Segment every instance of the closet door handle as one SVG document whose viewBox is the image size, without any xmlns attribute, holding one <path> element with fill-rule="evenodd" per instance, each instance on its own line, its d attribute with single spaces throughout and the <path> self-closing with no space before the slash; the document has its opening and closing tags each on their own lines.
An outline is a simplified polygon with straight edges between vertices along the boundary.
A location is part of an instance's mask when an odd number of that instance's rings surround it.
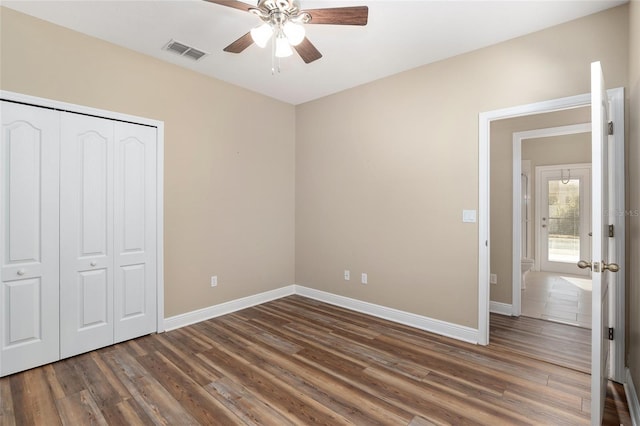
<svg viewBox="0 0 640 426">
<path fill-rule="evenodd" d="M 97 264 L 97 262 L 95 261 L 91 261 L 90 264 L 90 266 L 95 267 Z"/>
<path fill-rule="evenodd" d="M 25 274 L 26 272 L 26 270 L 24 269 L 20 269 L 17 271 L 17 275 L 21 276 Z"/>
</svg>

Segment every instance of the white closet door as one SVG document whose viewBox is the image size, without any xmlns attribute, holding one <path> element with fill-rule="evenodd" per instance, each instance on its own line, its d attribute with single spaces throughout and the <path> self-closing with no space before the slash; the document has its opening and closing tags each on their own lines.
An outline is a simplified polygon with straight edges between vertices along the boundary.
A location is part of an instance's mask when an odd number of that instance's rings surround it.
<svg viewBox="0 0 640 426">
<path fill-rule="evenodd" d="M 57 360 L 59 356 L 58 322 L 59 272 L 58 241 L 59 202 L 58 198 L 59 158 L 59 112 L 2 101 L 1 105 L 2 133 L 0 141 L 0 249 L 1 275 L 0 308 L 0 372 L 2 376 Z"/>
<path fill-rule="evenodd" d="M 60 226 L 60 354 L 62 358 L 112 344 L 114 340 L 113 315 L 113 158 L 114 143 L 113 138 L 114 121 L 69 113 L 61 113 L 61 131 Z"/>
<path fill-rule="evenodd" d="M 115 343 L 156 331 L 156 210 L 156 128 L 123 123 L 116 123 L 115 172 L 115 277 L 114 302 L 115 324 Z"/>
</svg>

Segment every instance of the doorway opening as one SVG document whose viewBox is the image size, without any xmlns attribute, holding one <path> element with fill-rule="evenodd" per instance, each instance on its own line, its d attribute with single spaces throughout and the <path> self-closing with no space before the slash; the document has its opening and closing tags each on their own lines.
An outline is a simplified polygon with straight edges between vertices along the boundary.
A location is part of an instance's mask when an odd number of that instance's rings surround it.
<svg viewBox="0 0 640 426">
<path fill-rule="evenodd" d="M 580 95 L 482 113 L 479 117 L 479 236 L 478 240 L 479 256 L 479 285 L 478 336 L 478 344 L 488 345 L 489 341 L 490 283 L 491 265 L 490 249 L 493 242 L 490 236 L 490 222 L 494 219 L 490 214 L 490 130 L 492 125 L 499 120 L 517 117 L 522 117 L 589 106 L 591 99 L 591 94 Z M 617 211 L 624 211 L 624 132 L 616 132 L 609 157 L 614 162 L 617 175 L 611 189 L 615 192 L 616 206 Z M 624 274 L 618 274 L 612 290 L 612 317 L 610 323 L 624 334 Z M 624 376 L 624 339 L 615 339 L 611 361 L 611 375 L 614 380 L 621 380 Z M 624 95 L 623 88 L 608 90 L 612 118 L 622 125 L 624 117 Z M 615 244 L 615 257 L 619 263 L 624 261 L 624 238 L 617 238 Z M 609 218 L 614 224 L 620 235 L 624 235 L 624 219 L 614 215 Z M 516 311 L 519 304 L 504 304 L 501 313 L 518 316 L 522 313 Z M 513 260 L 511 273 L 520 275 L 520 259 Z M 517 178 L 517 186 L 520 186 L 520 173 L 513 173 Z M 520 169 L 521 165 L 519 161 L 513 167 Z M 521 295 L 517 291 L 513 298 Z"/>
<path fill-rule="evenodd" d="M 510 315 L 520 315 L 583 326 L 587 325 L 590 318 L 591 306 L 587 298 L 591 294 L 585 288 L 573 286 L 584 275 L 588 278 L 589 274 L 575 266 L 580 259 L 587 258 L 590 252 L 590 185 L 591 139 L 590 108 L 584 107 L 548 114 L 537 114 L 529 117 L 536 120 L 532 125 L 550 123 L 560 124 L 579 123 L 521 131 L 514 131 L 511 136 L 513 173 L 512 178 L 513 195 L 512 228 L 512 294 Z M 523 127 L 517 120 L 513 119 L 513 128 Z M 557 276 L 548 274 L 556 271 Z"/>
</svg>

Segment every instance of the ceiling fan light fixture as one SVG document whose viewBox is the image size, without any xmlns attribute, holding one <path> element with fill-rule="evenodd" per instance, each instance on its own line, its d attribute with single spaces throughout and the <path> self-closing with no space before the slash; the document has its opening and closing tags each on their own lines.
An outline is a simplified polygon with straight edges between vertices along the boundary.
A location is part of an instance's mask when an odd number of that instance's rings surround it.
<svg viewBox="0 0 640 426">
<path fill-rule="evenodd" d="M 254 28 L 250 31 L 253 41 L 261 48 L 265 48 L 273 33 L 273 27 L 269 23 L 266 23 Z"/>
<path fill-rule="evenodd" d="M 300 44 L 304 40 L 305 36 L 305 30 L 303 26 L 299 24 L 294 23 L 288 20 L 283 27 L 283 31 L 288 41 L 292 46 L 296 46 Z"/>
<path fill-rule="evenodd" d="M 275 39 L 275 56 L 278 58 L 282 58 L 290 56 L 293 54 L 290 43 L 285 35 L 281 33 Z"/>
</svg>

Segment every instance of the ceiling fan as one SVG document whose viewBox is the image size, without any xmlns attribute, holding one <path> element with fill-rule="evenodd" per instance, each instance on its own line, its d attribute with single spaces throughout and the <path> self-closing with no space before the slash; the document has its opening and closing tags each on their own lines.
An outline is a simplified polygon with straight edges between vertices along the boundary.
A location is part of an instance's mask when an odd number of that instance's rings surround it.
<svg viewBox="0 0 640 426">
<path fill-rule="evenodd" d="M 273 56 L 279 58 L 292 55 L 292 46 L 307 64 L 321 58 L 321 54 L 305 35 L 304 24 L 358 25 L 363 26 L 367 24 L 368 18 L 368 6 L 360 6 L 300 10 L 299 0 L 259 0 L 256 7 L 240 1 L 232 0 L 204 0 L 209 2 L 249 12 L 259 17 L 263 23 L 236 40 L 222 50 L 226 52 L 240 53 L 254 43 L 264 48 L 273 36 Z"/>
</svg>

